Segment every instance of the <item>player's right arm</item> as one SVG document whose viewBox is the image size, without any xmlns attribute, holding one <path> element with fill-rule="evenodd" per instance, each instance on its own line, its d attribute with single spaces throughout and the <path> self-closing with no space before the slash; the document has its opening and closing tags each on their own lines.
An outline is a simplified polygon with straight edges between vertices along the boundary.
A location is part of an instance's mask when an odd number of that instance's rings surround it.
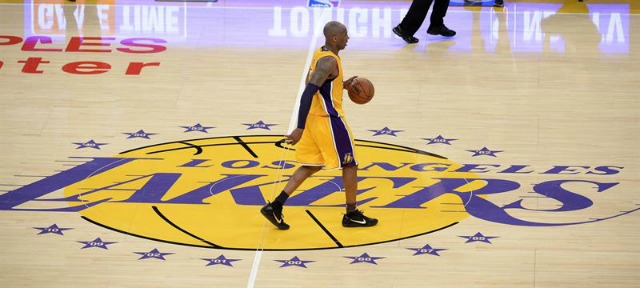
<svg viewBox="0 0 640 288">
<path fill-rule="evenodd" d="M 310 109 L 313 97 L 327 79 L 334 78 L 338 76 L 338 65 L 336 60 L 334 57 L 326 56 L 319 59 L 314 70 L 311 74 L 307 82 L 307 86 L 302 94 L 300 101 L 300 105 L 298 113 L 298 121 L 296 129 L 287 137 L 290 143 L 294 145 L 299 141 L 305 128 L 306 119 Z"/>
</svg>

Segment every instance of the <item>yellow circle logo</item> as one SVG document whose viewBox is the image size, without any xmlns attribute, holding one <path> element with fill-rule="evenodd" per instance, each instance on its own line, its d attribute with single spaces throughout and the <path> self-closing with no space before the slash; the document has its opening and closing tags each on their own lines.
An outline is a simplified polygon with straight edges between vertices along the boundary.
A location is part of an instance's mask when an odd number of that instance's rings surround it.
<svg viewBox="0 0 640 288">
<path fill-rule="evenodd" d="M 454 171 L 459 165 L 443 157 L 407 147 L 370 141 L 356 140 L 356 158 L 359 162 L 358 181 L 358 207 L 368 215 L 381 220 L 377 226 L 369 228 L 346 228 L 341 225 L 345 199 L 340 170 L 322 170 L 311 177 L 288 199 L 283 212 L 292 229 L 284 231 L 278 230 L 259 214 L 259 209 L 278 194 L 297 167 L 293 150 L 283 145 L 282 136 L 238 136 L 185 140 L 144 147 L 124 152 L 117 156 L 123 160 L 114 167 L 96 167 L 96 174 L 65 188 L 64 192 L 68 199 L 76 199 L 88 207 L 80 212 L 86 219 L 98 225 L 135 236 L 182 245 L 229 249 L 299 250 L 350 247 L 392 241 L 425 234 L 452 226 L 468 216 L 461 199 L 456 193 L 470 193 L 484 185 L 474 173 Z"/>
</svg>

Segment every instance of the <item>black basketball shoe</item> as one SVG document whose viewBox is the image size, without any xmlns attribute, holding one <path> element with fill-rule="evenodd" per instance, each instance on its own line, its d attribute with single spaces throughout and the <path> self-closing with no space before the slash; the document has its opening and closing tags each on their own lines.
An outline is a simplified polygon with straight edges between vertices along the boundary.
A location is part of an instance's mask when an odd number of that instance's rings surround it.
<svg viewBox="0 0 640 288">
<path fill-rule="evenodd" d="M 378 220 L 374 218 L 370 218 L 365 216 L 361 210 L 355 210 L 348 213 L 343 216 L 342 225 L 345 227 L 368 227 L 375 226 L 378 222 Z"/>
<path fill-rule="evenodd" d="M 282 211 L 282 207 L 278 208 L 274 207 L 272 203 L 268 203 L 268 204 L 263 207 L 262 207 L 260 211 L 263 216 L 279 229 L 283 230 L 287 230 L 291 227 L 290 226 L 284 222 Z"/>
</svg>

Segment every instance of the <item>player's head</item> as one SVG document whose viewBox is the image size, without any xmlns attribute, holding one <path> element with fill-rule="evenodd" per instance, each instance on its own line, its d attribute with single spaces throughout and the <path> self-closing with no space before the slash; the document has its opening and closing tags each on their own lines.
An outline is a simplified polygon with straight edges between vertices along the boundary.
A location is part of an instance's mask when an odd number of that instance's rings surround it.
<svg viewBox="0 0 640 288">
<path fill-rule="evenodd" d="M 341 23 L 337 21 L 329 21 L 325 26 L 323 31 L 325 38 L 325 44 L 328 46 L 334 47 L 340 50 L 344 49 L 347 45 L 349 37 L 347 32 L 347 28 Z"/>
</svg>

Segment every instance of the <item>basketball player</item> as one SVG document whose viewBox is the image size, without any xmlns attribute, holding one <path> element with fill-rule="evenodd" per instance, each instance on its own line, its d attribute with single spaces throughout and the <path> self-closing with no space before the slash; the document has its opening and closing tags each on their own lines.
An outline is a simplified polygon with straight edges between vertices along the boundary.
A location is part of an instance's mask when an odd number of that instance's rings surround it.
<svg viewBox="0 0 640 288">
<path fill-rule="evenodd" d="M 284 230 L 289 229 L 289 225 L 284 222 L 282 211 L 286 201 L 292 193 L 309 177 L 323 168 L 328 169 L 342 169 L 342 175 L 346 198 L 346 212 L 342 220 L 342 225 L 346 227 L 367 227 L 376 225 L 379 220 L 367 217 L 361 211 L 356 209 L 357 175 L 357 163 L 354 152 L 354 142 L 353 137 L 344 117 L 344 112 L 342 108 L 343 88 L 350 85 L 355 76 L 343 82 L 343 72 L 338 52 L 346 48 L 349 37 L 346 28 L 341 22 L 331 21 L 324 26 L 325 45 L 318 49 L 314 54 L 307 77 L 307 85 L 300 99 L 297 128 L 287 138 L 287 142 L 296 146 L 296 159 L 301 165 L 294 173 L 282 191 L 273 202 L 268 204 L 261 209 L 261 213 L 273 224 L 278 228 Z"/>
</svg>

